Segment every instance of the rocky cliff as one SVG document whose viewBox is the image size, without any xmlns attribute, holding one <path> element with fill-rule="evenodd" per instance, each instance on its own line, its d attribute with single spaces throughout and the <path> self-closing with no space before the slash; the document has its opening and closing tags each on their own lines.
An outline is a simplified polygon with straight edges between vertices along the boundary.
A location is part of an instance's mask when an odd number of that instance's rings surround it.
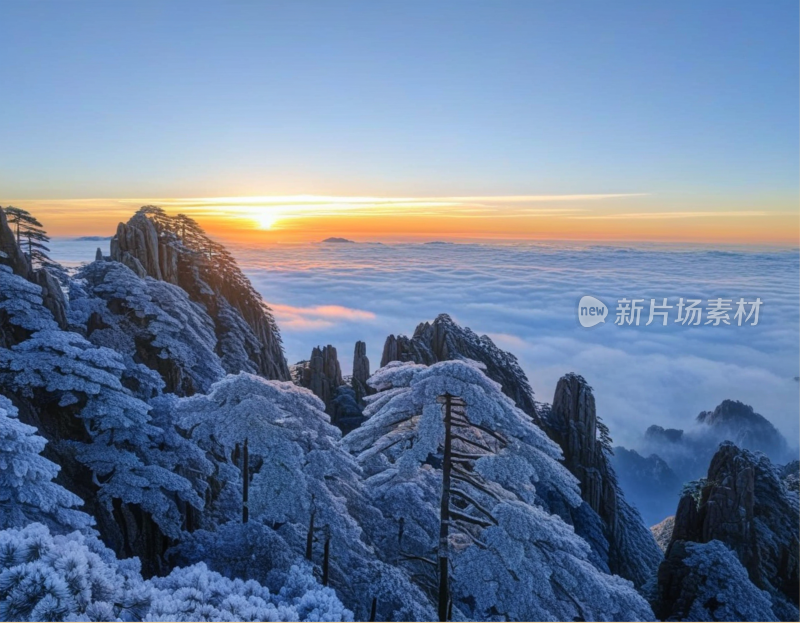
<svg viewBox="0 0 800 623">
<path fill-rule="evenodd" d="M 487 335 L 479 336 L 468 328 L 459 326 L 446 314 L 440 314 L 432 323 L 425 322 L 418 325 L 412 337 L 389 335 L 385 341 L 381 363 L 381 368 L 391 361 L 410 361 L 427 365 L 442 361 L 456 359 L 471 359 L 483 363 L 486 367 L 486 375 L 501 384 L 503 393 L 512 398 L 519 407 L 533 418 L 538 421 L 532 389 L 515 356 L 498 348 Z"/>
<path fill-rule="evenodd" d="M 375 390 L 367 385 L 367 380 L 370 375 L 370 363 L 366 353 L 366 344 L 362 341 L 357 341 L 355 345 L 353 360 L 353 370 L 351 380 L 351 384 L 354 392 L 355 398 L 359 405 L 363 408 L 365 396 L 373 394 Z"/>
<path fill-rule="evenodd" d="M 44 305 L 52 314 L 59 327 L 63 329 L 67 326 L 67 301 L 57 279 L 45 268 L 34 269 L 25 254 L 17 244 L 16 238 L 8 223 L 5 212 L 0 208 L 0 263 L 10 267 L 15 274 L 39 286 L 42 290 L 41 295 Z"/>
<path fill-rule="evenodd" d="M 111 242 L 111 259 L 125 265 L 140 277 L 146 276 L 178 286 L 188 293 L 191 300 L 201 305 L 213 320 L 218 340 L 217 351 L 227 372 L 234 373 L 244 370 L 272 379 L 289 380 L 289 371 L 283 353 L 279 332 L 270 310 L 237 266 L 231 255 L 222 246 L 208 238 L 195 222 L 185 216 L 169 217 L 161 210 L 152 206 L 144 206 L 126 223 L 120 223 Z"/>
<path fill-rule="evenodd" d="M 331 423 L 338 427 L 345 433 L 358 427 L 364 420 L 356 391 L 356 377 L 351 378 L 351 384 L 346 383 L 342 373 L 335 346 L 328 345 L 321 348 L 315 346 L 309 360 L 299 362 L 291 367 L 292 380 L 298 385 L 310 390 L 325 403 L 325 410 L 331 418 Z M 359 347 L 364 342 L 357 342 L 355 350 L 357 357 L 360 350 L 365 351 L 365 347 Z M 364 373 L 364 361 L 359 363 L 359 379 Z M 369 363 L 367 359 L 366 364 L 367 376 Z"/>
<path fill-rule="evenodd" d="M 550 437 L 561 446 L 564 456 L 564 464 L 580 482 L 582 499 L 587 507 L 571 513 L 569 519 L 579 534 L 584 535 L 611 572 L 631 580 L 639 588 L 652 576 L 662 558 L 662 554 L 653 536 L 645 526 L 640 515 L 625 499 L 619 487 L 614 470 L 610 463 L 611 443 L 607 427 L 598 419 L 592 389 L 580 375 L 569 374 L 559 379 L 551 408 L 543 410 L 543 427 Z M 598 526 L 606 543 L 598 538 Z"/>
<path fill-rule="evenodd" d="M 733 552 L 754 586 L 769 593 L 774 614 L 779 620 L 798 620 L 798 588 L 800 584 L 800 544 L 797 537 L 800 531 L 798 495 L 786 487 L 779 470 L 763 454 L 755 454 L 727 442 L 720 445 L 709 466 L 707 477 L 688 486 L 679 503 L 671 539 L 665 558 L 658 571 L 658 590 L 653 609 L 661 619 L 686 619 L 697 596 L 703 594 L 704 586 L 692 568 L 690 544 L 720 542 Z"/>
<path fill-rule="evenodd" d="M 292 370 L 295 382 L 302 387 L 309 389 L 326 404 L 326 410 L 331 409 L 337 389 L 344 384 L 336 348 L 331 345 L 321 347 L 314 347 L 309 360 L 299 362 Z"/>
<path fill-rule="evenodd" d="M 763 452 L 775 463 L 784 463 L 797 457 L 797 450 L 791 451 L 786 440 L 769 420 L 756 412 L 751 406 L 732 400 L 724 400 L 713 410 L 701 412 L 695 419 L 695 425 L 684 430 L 651 425 L 645 432 L 638 451 L 615 447 L 614 464 L 620 483 L 628 498 L 641 509 L 648 523 L 655 523 L 674 513 L 682 483 L 703 477 L 721 442 L 731 441 L 741 448 Z"/>
</svg>

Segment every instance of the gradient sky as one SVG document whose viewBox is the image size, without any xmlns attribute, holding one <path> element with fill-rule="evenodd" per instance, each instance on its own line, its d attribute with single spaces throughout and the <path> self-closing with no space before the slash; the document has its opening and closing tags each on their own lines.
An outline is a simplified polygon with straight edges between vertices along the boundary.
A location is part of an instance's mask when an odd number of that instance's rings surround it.
<svg viewBox="0 0 800 623">
<path fill-rule="evenodd" d="M 32 208 L 54 235 L 111 234 L 115 223 L 147 200 L 192 213 L 211 230 L 249 230 L 275 241 L 337 235 L 366 239 L 396 236 L 619 238 L 797 243 L 799 186 L 798 5 L 796 1 L 549 2 L 147 2 L 18 2 L 0 0 L 0 146 L 0 203 Z"/>
</svg>

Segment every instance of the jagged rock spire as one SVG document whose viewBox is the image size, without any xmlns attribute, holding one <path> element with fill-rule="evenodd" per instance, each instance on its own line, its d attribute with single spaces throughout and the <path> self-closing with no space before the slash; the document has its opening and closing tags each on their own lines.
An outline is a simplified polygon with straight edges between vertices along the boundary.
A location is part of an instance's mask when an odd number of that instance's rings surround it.
<svg viewBox="0 0 800 623">
<path fill-rule="evenodd" d="M 483 363 L 486 367 L 486 375 L 501 384 L 503 393 L 513 399 L 519 408 L 538 421 L 532 390 L 526 376 L 514 355 L 498 348 L 487 335 L 479 336 L 468 328 L 459 326 L 448 314 L 441 314 L 431 323 L 425 322 L 418 325 L 412 337 L 389 335 L 385 341 L 381 363 L 381 368 L 391 361 L 408 361 L 428 365 L 447 360 L 470 359 Z"/>
<path fill-rule="evenodd" d="M 366 344 L 362 341 L 357 341 L 355 345 L 353 360 L 353 370 L 351 383 L 355 394 L 356 401 L 363 406 L 363 400 L 365 396 L 373 394 L 375 390 L 367 385 L 367 380 L 370 375 L 370 363 L 366 353 Z"/>
<path fill-rule="evenodd" d="M 187 292 L 192 300 L 202 305 L 215 322 L 217 333 L 220 337 L 222 359 L 229 374 L 241 371 L 241 353 L 245 353 L 255 372 L 269 379 L 290 380 L 290 374 L 283 352 L 279 330 L 269 309 L 236 264 L 229 252 L 208 237 L 196 222 L 185 216 L 170 217 L 159 208 L 145 205 L 126 223 L 120 223 L 110 245 L 112 260 L 123 263 L 141 277 L 147 276 L 177 285 Z"/>
<path fill-rule="evenodd" d="M 797 620 L 800 579 L 800 550 L 797 494 L 786 487 L 779 472 L 766 456 L 742 449 L 730 442 L 723 442 L 710 462 L 707 478 L 688 484 L 680 500 L 666 557 L 658 572 L 658 597 L 653 609 L 660 618 L 673 620 L 686 615 L 683 610 L 691 607 L 695 595 L 702 592 L 702 587 L 696 585 L 689 568 L 687 544 L 720 541 L 733 551 L 755 586 L 770 593 L 777 620 Z"/>
<path fill-rule="evenodd" d="M 549 436 L 558 443 L 564 454 L 563 463 L 580 482 L 581 495 L 586 504 L 599 519 L 607 545 L 607 550 L 598 552 L 612 572 L 631 580 L 637 586 L 642 586 L 650 577 L 662 559 L 661 551 L 651 533 L 645 526 L 638 512 L 624 499 L 610 462 L 611 442 L 607 428 L 597 416 L 593 390 L 582 376 L 568 373 L 558 381 L 551 409 L 542 410 L 542 426 Z M 586 522 L 573 517 L 577 529 L 586 530 Z M 598 549 L 606 549 L 604 543 Z M 597 547 L 596 539 L 592 544 Z"/>
</svg>

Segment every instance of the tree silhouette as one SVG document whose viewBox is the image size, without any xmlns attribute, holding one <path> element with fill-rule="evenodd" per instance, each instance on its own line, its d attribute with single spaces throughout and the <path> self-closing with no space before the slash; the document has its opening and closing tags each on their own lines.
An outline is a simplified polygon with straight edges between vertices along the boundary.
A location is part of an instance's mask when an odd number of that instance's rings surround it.
<svg viewBox="0 0 800 623">
<path fill-rule="evenodd" d="M 29 212 L 23 209 L 12 206 L 8 206 L 3 209 L 6 214 L 8 222 L 14 231 L 18 245 L 35 267 L 48 267 L 56 265 L 48 256 L 49 248 L 45 245 L 51 240 L 40 222 Z"/>
</svg>

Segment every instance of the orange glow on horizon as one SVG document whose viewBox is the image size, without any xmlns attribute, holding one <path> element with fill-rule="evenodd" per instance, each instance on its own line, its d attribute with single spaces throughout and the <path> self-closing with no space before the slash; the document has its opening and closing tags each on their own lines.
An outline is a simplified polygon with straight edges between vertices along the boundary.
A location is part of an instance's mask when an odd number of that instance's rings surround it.
<svg viewBox="0 0 800 623">
<path fill-rule="evenodd" d="M 29 210 L 44 224 L 51 236 L 109 236 L 143 204 L 161 205 L 169 214 L 185 213 L 197 220 L 209 234 L 220 239 L 251 244 L 294 243 L 316 241 L 332 236 L 362 241 L 387 241 L 447 239 L 644 241 L 755 244 L 797 246 L 800 233 L 796 197 L 778 197 L 731 201 L 698 197 L 668 199 L 641 193 L 620 194 L 465 197 L 403 197 L 399 198 L 299 196 L 287 197 L 233 197 L 190 199 L 91 199 L 3 201 L 3 205 L 15 205 Z"/>
</svg>

